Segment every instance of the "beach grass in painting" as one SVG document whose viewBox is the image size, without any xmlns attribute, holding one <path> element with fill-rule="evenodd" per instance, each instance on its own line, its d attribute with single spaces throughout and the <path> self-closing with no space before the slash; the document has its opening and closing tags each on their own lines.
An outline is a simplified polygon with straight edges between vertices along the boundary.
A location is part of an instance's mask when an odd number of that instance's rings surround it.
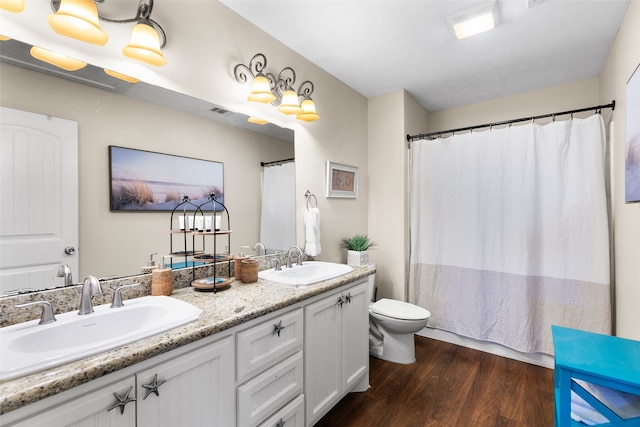
<svg viewBox="0 0 640 427">
<path fill-rule="evenodd" d="M 187 195 L 193 204 L 200 205 L 207 202 L 211 193 L 215 193 L 218 201 L 224 203 L 223 180 L 223 164 L 218 162 L 113 146 L 109 147 L 110 159 L 111 211 L 172 211 Z M 194 206 L 188 205 L 187 209 L 194 210 Z M 207 207 L 208 211 L 213 209 L 212 205 Z M 222 209 L 218 204 L 216 210 Z"/>
</svg>

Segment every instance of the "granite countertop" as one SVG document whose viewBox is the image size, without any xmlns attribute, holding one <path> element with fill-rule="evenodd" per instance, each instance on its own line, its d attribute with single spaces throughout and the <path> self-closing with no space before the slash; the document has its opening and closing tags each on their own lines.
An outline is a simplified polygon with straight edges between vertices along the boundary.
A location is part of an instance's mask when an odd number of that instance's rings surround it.
<svg viewBox="0 0 640 427">
<path fill-rule="evenodd" d="M 80 385 L 161 354 L 230 328 L 268 313 L 273 312 L 367 276 L 375 272 L 373 267 L 355 267 L 354 271 L 340 277 L 304 287 L 289 287 L 262 280 L 251 284 L 244 284 L 238 281 L 233 282 L 231 288 L 217 293 L 198 292 L 189 287 L 175 290 L 172 296 L 201 308 L 204 312 L 199 319 L 181 327 L 119 348 L 54 368 L 12 380 L 0 383 L 0 415 Z"/>
</svg>

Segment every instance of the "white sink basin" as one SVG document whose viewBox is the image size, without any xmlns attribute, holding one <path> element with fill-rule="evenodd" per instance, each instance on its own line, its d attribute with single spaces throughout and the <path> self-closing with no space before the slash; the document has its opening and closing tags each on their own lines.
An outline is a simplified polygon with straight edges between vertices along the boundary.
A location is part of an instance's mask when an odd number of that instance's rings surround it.
<svg viewBox="0 0 640 427">
<path fill-rule="evenodd" d="M 172 329 L 198 319 L 202 312 L 199 308 L 177 299 L 165 296 L 149 296 L 124 301 L 125 307 L 110 308 L 110 304 L 95 306 L 95 313 L 79 316 L 76 311 L 56 315 L 57 321 L 46 325 L 38 325 L 39 319 L 10 326 L 0 329 L 0 381 L 11 379 L 54 367 L 119 347 Z"/>
<path fill-rule="evenodd" d="M 294 286 L 304 286 L 338 277 L 354 270 L 350 265 L 316 261 L 305 261 L 302 266 L 294 265 L 290 268 L 283 267 L 279 272 L 274 269 L 266 270 L 259 272 L 259 278 L 285 285 Z"/>
</svg>

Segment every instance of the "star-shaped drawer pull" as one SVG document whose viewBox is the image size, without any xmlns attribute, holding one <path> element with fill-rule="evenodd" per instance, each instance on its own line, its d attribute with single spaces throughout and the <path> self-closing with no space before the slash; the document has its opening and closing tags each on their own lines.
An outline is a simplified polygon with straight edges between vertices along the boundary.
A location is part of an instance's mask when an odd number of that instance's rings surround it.
<svg viewBox="0 0 640 427">
<path fill-rule="evenodd" d="M 151 393 L 153 393 L 159 397 L 159 393 L 158 388 L 167 381 L 163 380 L 158 380 L 158 376 L 157 372 L 154 376 L 152 381 L 148 384 L 143 384 L 142 386 L 145 390 L 145 394 L 143 398 L 144 401 Z"/>
<path fill-rule="evenodd" d="M 125 409 L 125 407 L 128 403 L 136 401 L 136 398 L 129 397 L 133 387 L 131 386 L 126 392 L 122 394 L 123 395 L 114 392 L 113 394 L 117 401 L 117 402 L 107 409 L 110 411 L 118 407 L 120 408 L 120 413 L 123 414 Z"/>
</svg>

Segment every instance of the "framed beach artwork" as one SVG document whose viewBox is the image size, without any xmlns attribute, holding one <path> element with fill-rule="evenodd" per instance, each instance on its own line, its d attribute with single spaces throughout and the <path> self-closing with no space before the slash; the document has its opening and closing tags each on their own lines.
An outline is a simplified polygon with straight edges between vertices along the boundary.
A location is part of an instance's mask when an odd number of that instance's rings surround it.
<svg viewBox="0 0 640 427">
<path fill-rule="evenodd" d="M 358 169 L 357 167 L 340 164 L 328 161 L 326 167 L 326 197 L 357 198 L 358 194 Z"/>
<path fill-rule="evenodd" d="M 223 170 L 223 163 L 218 162 L 109 145 L 110 183 L 110 201 L 111 211 L 172 211 L 187 195 L 193 204 L 200 205 L 208 201 L 210 193 L 215 193 L 219 201 L 224 203 Z M 188 210 L 195 210 L 194 205 L 186 204 Z M 223 208 L 216 206 L 218 210 Z"/>
<path fill-rule="evenodd" d="M 625 170 L 625 203 L 636 203 L 640 202 L 640 74 L 640 64 L 636 69 L 627 83 L 626 88 L 626 123 Z"/>
</svg>

